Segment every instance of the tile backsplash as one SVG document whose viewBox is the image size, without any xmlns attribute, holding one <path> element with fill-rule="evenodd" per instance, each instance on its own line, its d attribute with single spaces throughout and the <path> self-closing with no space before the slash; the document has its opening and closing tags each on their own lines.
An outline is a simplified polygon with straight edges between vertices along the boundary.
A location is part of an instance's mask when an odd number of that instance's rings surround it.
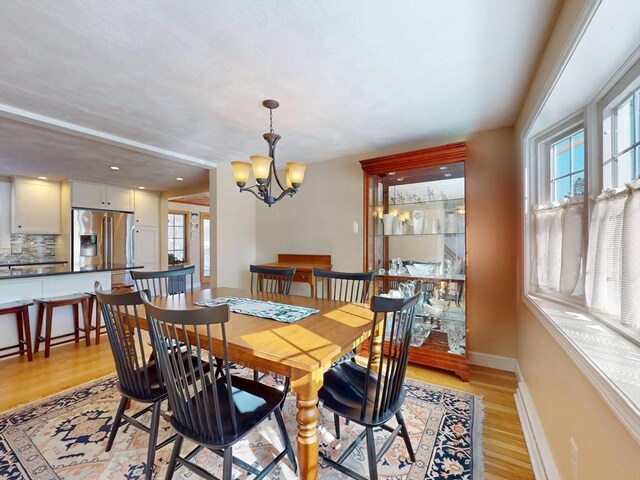
<svg viewBox="0 0 640 480">
<path fill-rule="evenodd" d="M 25 234 L 12 234 L 10 240 L 11 251 L 0 252 L 0 260 L 5 261 L 27 261 L 43 259 L 49 259 L 53 260 L 55 257 L 55 235 Z"/>
</svg>

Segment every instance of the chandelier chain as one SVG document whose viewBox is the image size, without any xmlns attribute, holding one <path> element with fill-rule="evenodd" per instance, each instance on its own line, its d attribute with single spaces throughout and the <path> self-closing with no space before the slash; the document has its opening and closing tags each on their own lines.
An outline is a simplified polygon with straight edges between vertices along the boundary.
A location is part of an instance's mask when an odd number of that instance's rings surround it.
<svg viewBox="0 0 640 480">
<path fill-rule="evenodd" d="M 270 133 L 274 133 L 273 126 L 272 116 L 273 110 L 271 109 L 269 109 L 270 121 Z"/>
</svg>

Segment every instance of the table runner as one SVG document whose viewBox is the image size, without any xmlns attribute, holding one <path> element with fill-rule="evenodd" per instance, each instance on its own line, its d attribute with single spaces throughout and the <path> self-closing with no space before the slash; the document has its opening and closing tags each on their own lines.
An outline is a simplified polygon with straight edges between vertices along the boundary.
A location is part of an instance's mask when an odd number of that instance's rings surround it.
<svg viewBox="0 0 640 480">
<path fill-rule="evenodd" d="M 208 307 L 212 307 L 224 304 L 229 304 L 231 312 L 271 319 L 286 323 L 293 323 L 303 318 L 319 312 L 319 309 L 310 308 L 268 301 L 264 301 L 240 297 L 218 297 L 213 299 L 194 302 L 195 305 Z"/>
</svg>

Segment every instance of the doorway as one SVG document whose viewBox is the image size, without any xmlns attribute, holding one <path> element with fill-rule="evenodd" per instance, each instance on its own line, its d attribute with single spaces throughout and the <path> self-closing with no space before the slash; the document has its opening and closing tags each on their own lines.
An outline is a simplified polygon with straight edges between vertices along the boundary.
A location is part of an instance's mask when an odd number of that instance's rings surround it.
<svg viewBox="0 0 640 480">
<path fill-rule="evenodd" d="M 210 264 L 211 266 L 210 257 L 210 214 L 202 212 L 200 214 L 200 256 L 201 260 L 200 265 L 200 282 L 202 286 L 207 287 L 209 286 L 210 278 Z"/>
</svg>

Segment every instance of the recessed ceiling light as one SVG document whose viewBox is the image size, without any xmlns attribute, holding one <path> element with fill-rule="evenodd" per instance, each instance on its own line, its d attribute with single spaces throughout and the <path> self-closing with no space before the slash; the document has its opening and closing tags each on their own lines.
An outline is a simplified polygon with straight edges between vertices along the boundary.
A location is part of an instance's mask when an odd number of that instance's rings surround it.
<svg viewBox="0 0 640 480">
<path fill-rule="evenodd" d="M 439 169 L 442 170 L 446 170 L 449 168 L 446 166 L 440 166 Z"/>
<path fill-rule="evenodd" d="M 396 175 L 396 172 L 395 171 L 394 172 L 390 172 L 387 174 L 391 176 Z"/>
<path fill-rule="evenodd" d="M 403 181 L 404 179 L 404 177 L 398 177 L 397 180 L 399 182 Z"/>
<path fill-rule="evenodd" d="M 143 186 L 138 186 L 138 189 L 144 190 L 146 188 Z"/>
<path fill-rule="evenodd" d="M 114 171 L 116 171 L 120 170 L 120 167 L 114 166 L 110 166 L 109 168 Z"/>
<path fill-rule="evenodd" d="M 38 179 L 45 180 L 46 180 L 49 178 L 44 176 L 39 176 Z"/>
<path fill-rule="evenodd" d="M 178 181 L 182 181 L 185 179 L 181 177 L 176 177 L 176 180 Z"/>
<path fill-rule="evenodd" d="M 450 177 L 453 175 L 450 173 L 446 173 L 445 172 L 444 177 Z"/>
</svg>

